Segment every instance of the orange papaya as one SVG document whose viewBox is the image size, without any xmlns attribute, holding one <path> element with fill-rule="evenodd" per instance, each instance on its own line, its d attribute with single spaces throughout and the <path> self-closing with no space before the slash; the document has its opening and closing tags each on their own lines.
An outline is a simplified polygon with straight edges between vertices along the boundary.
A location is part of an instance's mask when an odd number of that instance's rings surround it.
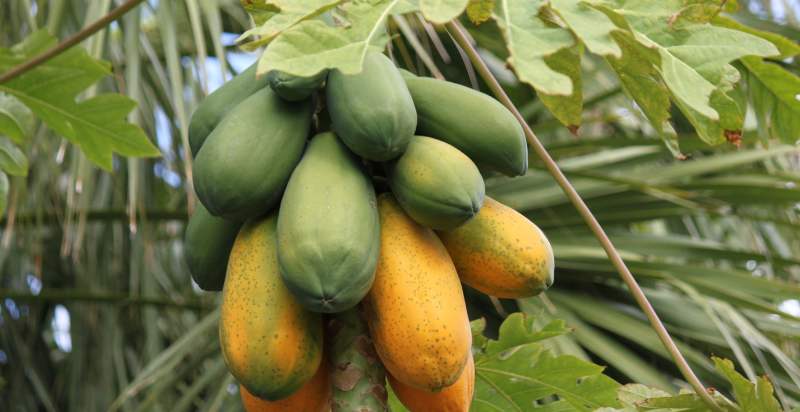
<svg viewBox="0 0 800 412">
<path fill-rule="evenodd" d="M 219 332 L 220 341 L 223 357 L 232 375 L 253 394 L 266 400 L 277 400 L 288 397 L 314 376 L 322 360 L 322 321 L 319 314 L 305 310 L 282 282 L 277 259 L 276 217 L 274 213 L 265 218 L 247 222 L 237 236 L 230 254 L 223 291 Z"/>
<path fill-rule="evenodd" d="M 406 385 L 389 375 L 388 380 L 397 397 L 410 412 L 425 412 L 429 411 L 446 412 L 468 412 L 471 404 L 474 392 L 475 373 L 473 357 L 469 354 L 466 366 L 456 382 L 438 392 L 431 392 Z"/>
<path fill-rule="evenodd" d="M 475 217 L 453 230 L 438 232 L 454 263 L 461 279 L 464 283 L 486 294 L 502 298 L 520 298 L 534 296 L 551 286 L 554 280 L 554 257 L 551 245 L 542 231 L 532 222 L 515 210 L 487 196 L 482 207 Z"/>
<path fill-rule="evenodd" d="M 391 194 L 385 193 L 378 198 L 378 205 L 381 229 L 381 245 L 374 283 L 364 301 L 365 316 L 377 352 L 385 367 L 397 380 L 414 387 L 434 391 L 453 384 L 461 374 L 471 347 L 471 333 L 462 289 L 454 266 L 444 247 L 433 231 L 418 224 L 405 213 Z"/>
<path fill-rule="evenodd" d="M 275 401 L 271 401 L 260 398 L 249 392 L 244 386 L 240 385 L 240 393 L 244 407 L 247 412 L 284 412 L 288 411 L 297 412 L 326 412 L 330 410 L 332 388 L 329 362 L 323 360 L 315 375 L 298 390 L 286 398 Z"/>
</svg>

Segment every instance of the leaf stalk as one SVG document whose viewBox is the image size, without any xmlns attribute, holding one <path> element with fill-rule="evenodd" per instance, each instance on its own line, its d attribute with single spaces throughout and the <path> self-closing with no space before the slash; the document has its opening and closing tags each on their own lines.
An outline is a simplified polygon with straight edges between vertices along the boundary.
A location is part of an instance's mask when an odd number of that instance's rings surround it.
<svg viewBox="0 0 800 412">
<path fill-rule="evenodd" d="M 498 100 L 513 113 L 523 128 L 528 144 L 544 164 L 547 170 L 558 184 L 602 246 L 611 262 L 629 289 L 634 298 L 647 317 L 651 325 L 683 376 L 712 411 L 723 412 L 722 408 L 714 401 L 681 353 L 650 303 L 608 236 L 591 211 L 534 133 L 482 59 L 468 38 L 464 28 L 459 22 L 454 20 L 445 25 L 455 40 L 465 51 L 479 73 Z"/>
</svg>

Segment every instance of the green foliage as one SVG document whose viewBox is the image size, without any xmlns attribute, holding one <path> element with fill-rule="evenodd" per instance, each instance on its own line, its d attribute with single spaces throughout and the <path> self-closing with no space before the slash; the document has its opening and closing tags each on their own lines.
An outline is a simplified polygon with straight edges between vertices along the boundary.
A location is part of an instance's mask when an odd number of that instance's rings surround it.
<svg viewBox="0 0 800 412">
<path fill-rule="evenodd" d="M 530 410 L 531 405 L 543 405 L 543 410 L 566 410 L 589 411 L 606 406 L 617 406 L 616 394 L 619 384 L 612 379 L 602 374 L 602 367 L 569 355 L 554 356 L 540 341 L 567 332 L 562 322 L 556 321 L 539 330 L 534 329 L 533 320 L 518 313 L 509 316 L 501 326 L 498 340 L 489 340 L 475 350 L 476 388 L 472 411 L 523 411 Z M 548 401 L 551 396 L 557 396 L 556 400 Z"/>
<path fill-rule="evenodd" d="M 670 108 L 673 103 L 690 122 L 702 140 L 709 144 L 740 141 L 747 107 L 741 93 L 742 74 L 730 63 L 745 57 L 747 86 L 766 137 L 782 136 L 788 143 L 800 128 L 798 102 L 789 90 L 796 90 L 797 76 L 761 61 L 760 57 L 784 58 L 796 54 L 797 45 L 784 37 L 750 28 L 718 15 L 735 7 L 723 1 L 698 2 L 686 0 L 626 2 L 619 0 L 579 1 L 575 0 L 429 1 L 322 1 L 282 7 L 277 1 L 272 3 L 276 14 L 245 35 L 257 37 L 247 47 L 269 44 L 259 63 L 259 72 L 279 69 L 297 75 L 309 76 L 327 68 L 337 68 L 346 73 L 359 72 L 366 50 L 383 47 L 389 40 L 383 27 L 388 15 L 417 11 L 433 22 L 442 23 L 454 18 L 466 8 L 468 18 L 478 25 L 492 16 L 505 41 L 509 63 L 520 80 L 536 89 L 542 102 L 560 122 L 575 133 L 583 122 L 583 89 L 581 60 L 585 60 L 584 49 L 607 60 L 626 92 L 636 103 L 656 131 L 675 153 L 679 153 L 676 134 L 670 121 Z M 311 18 L 332 10 L 334 25 Z"/>
<path fill-rule="evenodd" d="M 127 156 L 157 156 L 161 153 L 147 138 L 140 128 L 127 122 L 126 115 L 137 105 L 134 101 L 121 95 L 105 94 L 76 102 L 76 96 L 110 73 L 108 64 L 90 57 L 82 47 L 73 47 L 42 65 L 5 84 L 0 85 L 0 91 L 14 97 L 24 104 L 50 127 L 74 144 L 80 147 L 90 160 L 108 170 L 112 170 L 112 152 Z M 5 71 L 56 45 L 56 39 L 44 31 L 37 31 L 19 44 L 9 49 L 0 49 L 0 71 Z M 18 131 L 10 133 L 12 137 L 21 135 L 19 131 L 24 129 L 18 127 Z M 30 121 L 20 121 L 17 115 L 17 126 Z"/>
</svg>

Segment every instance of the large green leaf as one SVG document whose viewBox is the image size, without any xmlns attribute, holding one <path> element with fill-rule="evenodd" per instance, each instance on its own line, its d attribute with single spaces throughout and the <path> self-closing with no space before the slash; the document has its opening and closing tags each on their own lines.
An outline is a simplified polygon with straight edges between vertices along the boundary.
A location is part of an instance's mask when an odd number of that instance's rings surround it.
<svg viewBox="0 0 800 412">
<path fill-rule="evenodd" d="M 157 156 L 161 154 L 139 127 L 127 122 L 126 116 L 136 106 L 135 102 L 123 96 L 114 94 L 103 94 L 78 102 L 76 98 L 78 94 L 110 73 L 108 64 L 90 57 L 82 47 L 73 48 L 1 86 L 0 91 L 13 96 L 23 103 L 51 128 L 77 146 L 95 163 L 108 170 L 112 169 L 112 152 L 128 156 Z M 56 39 L 43 31 L 37 31 L 20 44 L 10 49 L 0 49 L 0 71 L 4 71 L 55 45 Z"/>
<path fill-rule="evenodd" d="M 269 18 L 265 17 L 262 23 L 242 34 L 236 41 L 253 38 L 241 46 L 246 50 L 254 50 L 268 43 L 281 33 L 300 22 L 319 15 L 339 4 L 343 0 L 316 0 L 308 1 L 278 0 L 271 0 L 265 2 L 252 12 L 258 14 L 262 10 L 268 10 L 271 14 Z M 251 4 L 250 9 L 255 8 Z"/>
<path fill-rule="evenodd" d="M 274 39 L 260 58 L 257 70 L 259 74 L 277 70 L 300 76 L 312 76 L 327 68 L 336 69 L 349 74 L 358 73 L 361 69 L 367 50 L 381 50 L 388 40 L 385 30 L 385 23 L 388 16 L 394 13 L 404 13 L 417 9 L 414 4 L 406 0 L 380 0 L 373 2 L 353 2 L 343 5 L 340 9 L 347 21 L 346 25 L 335 27 L 318 20 L 305 20 L 293 26 Z"/>
<path fill-rule="evenodd" d="M 501 325 L 498 340 L 490 340 L 475 354 L 476 385 L 472 411 L 528 411 L 539 405 L 542 411 L 569 410 L 588 411 L 607 406 L 617 406 L 616 391 L 619 386 L 614 380 L 602 374 L 603 368 L 569 355 L 553 356 L 546 348 L 535 341 L 563 333 L 563 324 L 547 326 L 547 331 L 533 331 L 531 323 L 520 314 L 513 314 Z M 551 396 L 558 397 L 553 402 L 545 402 Z"/>
</svg>

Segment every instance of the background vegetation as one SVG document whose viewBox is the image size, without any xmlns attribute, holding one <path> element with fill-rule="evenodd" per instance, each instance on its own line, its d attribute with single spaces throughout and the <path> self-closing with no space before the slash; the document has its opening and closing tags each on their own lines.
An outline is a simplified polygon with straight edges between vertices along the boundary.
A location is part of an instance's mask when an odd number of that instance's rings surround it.
<svg viewBox="0 0 800 412">
<path fill-rule="evenodd" d="M 186 142 L 187 119 L 202 96 L 259 57 L 235 47 L 234 39 L 252 26 L 240 4 L 234 0 L 153 1 L 142 5 L 82 44 L 91 56 L 111 62 L 114 74 L 83 94 L 83 98 L 113 90 L 140 102 L 128 119 L 141 127 L 162 153 L 159 158 L 114 158 L 109 171 L 94 166 L 100 156 L 81 150 L 40 122 L 33 124 L 21 147 L 29 166 L 9 148 L 1 150 L 0 163 L 27 166 L 28 174 L 9 178 L 6 212 L 0 232 L 0 410 L 170 410 L 234 410 L 240 408 L 235 386 L 220 357 L 216 332 L 218 295 L 201 292 L 191 281 L 182 257 L 182 231 L 193 202 Z M 671 111 L 681 155 L 664 143 L 642 113 L 622 91 L 619 81 L 602 59 L 588 55 L 582 60 L 584 109 L 577 137 L 564 127 L 529 86 L 520 83 L 505 67 L 496 24 L 486 23 L 470 30 L 486 59 L 529 122 L 613 238 L 659 314 L 704 383 L 727 392 L 729 383 L 708 357 L 712 354 L 731 359 L 746 377 L 768 376 L 784 409 L 800 405 L 800 189 L 800 155 L 796 146 L 784 145 L 750 112 L 740 144 L 706 145 L 680 110 Z M 556 286 L 540 297 L 516 301 L 492 301 L 469 290 L 471 318 L 484 317 L 491 337 L 509 312 L 524 311 L 541 327 L 560 318 L 574 331 L 542 342 L 556 354 L 569 354 L 607 367 L 605 373 L 620 382 L 637 382 L 672 392 L 686 385 L 600 248 L 543 167 L 532 156 L 530 173 L 521 179 L 487 178 L 488 194 L 524 212 L 550 236 L 557 257 Z M 438 68 L 447 79 L 486 90 L 462 52 L 445 32 L 412 15 L 389 19 L 390 53 L 398 64 L 425 75 Z M 105 14 L 117 4 L 110 0 L 12 0 L 0 2 L 0 47 L 9 48 L 42 27 L 62 39 Z M 800 4 L 794 1 L 741 1 L 735 19 L 756 28 L 800 40 Z M 779 63 L 788 71 L 800 73 L 798 59 L 789 57 Z M 750 80 L 751 98 L 767 101 Z M 781 136 L 791 144 L 800 136 Z"/>
</svg>

